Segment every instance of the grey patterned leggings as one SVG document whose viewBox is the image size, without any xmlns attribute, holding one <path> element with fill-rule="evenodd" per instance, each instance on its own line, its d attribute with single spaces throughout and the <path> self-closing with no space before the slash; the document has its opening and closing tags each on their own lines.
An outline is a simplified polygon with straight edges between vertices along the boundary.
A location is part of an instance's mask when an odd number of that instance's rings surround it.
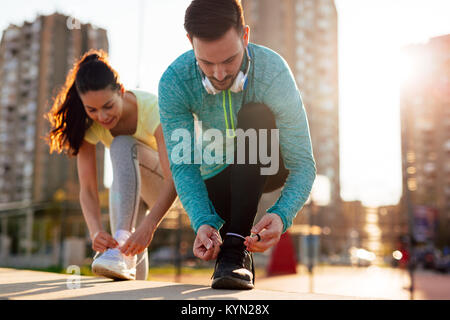
<svg viewBox="0 0 450 320">
<path fill-rule="evenodd" d="M 148 209 L 153 206 L 159 194 L 163 181 L 163 175 L 160 165 L 158 152 L 154 150 L 130 136 L 116 136 L 110 147 L 110 153 L 112 165 L 113 179 L 109 199 L 109 208 L 111 231 L 113 236 L 117 230 L 125 230 L 133 232 L 135 228 L 149 212 Z M 143 280 L 147 279 L 149 266 L 147 249 L 137 256 L 136 279 Z"/>
</svg>

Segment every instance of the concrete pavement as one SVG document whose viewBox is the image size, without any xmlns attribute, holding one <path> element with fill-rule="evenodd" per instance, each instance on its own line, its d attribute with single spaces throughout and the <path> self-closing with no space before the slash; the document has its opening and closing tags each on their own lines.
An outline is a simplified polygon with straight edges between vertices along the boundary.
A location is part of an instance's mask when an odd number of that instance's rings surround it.
<svg viewBox="0 0 450 320">
<path fill-rule="evenodd" d="M 314 267 L 313 292 L 328 295 L 346 296 L 367 299 L 406 300 L 410 300 L 410 278 L 407 270 L 395 268 L 373 266 L 367 267 L 333 266 L 321 266 Z M 442 274 L 429 271 L 417 270 L 414 275 L 415 287 L 414 300 L 450 300 L 450 274 Z M 310 278 L 307 269 L 302 265 L 298 265 L 296 274 L 267 277 L 261 269 L 256 275 L 256 285 L 258 289 L 267 290 L 282 290 L 286 292 L 310 293 Z M 211 282 L 210 274 L 194 274 L 184 273 L 176 281 L 187 284 L 192 283 L 208 286 Z M 150 280 L 157 281 L 174 281 L 174 275 L 160 275 L 150 272 Z"/>
<path fill-rule="evenodd" d="M 408 271 L 404 269 L 374 266 L 366 267 L 332 266 L 318 266 L 314 268 L 313 292 L 332 295 L 356 296 L 362 298 L 396 300 L 410 300 L 410 295 L 409 288 L 411 283 Z M 415 270 L 414 275 L 415 288 L 414 295 L 414 300 L 450 300 L 450 274 L 444 274 L 423 270 Z M 280 287 L 289 292 L 309 292 L 309 275 L 305 267 L 300 265 L 297 269 L 298 273 L 294 275 L 260 278 L 257 282 L 258 288 L 268 290 L 272 288 Z"/>
<path fill-rule="evenodd" d="M 355 300 L 361 298 L 345 296 L 324 294 L 317 294 L 257 289 L 245 291 L 227 290 L 213 290 L 209 286 L 194 284 L 184 284 L 169 282 L 147 281 L 114 281 L 104 278 L 98 277 L 78 276 L 74 274 L 61 274 L 4 268 L 0 268 L 0 299 L 23 300 L 54 300 L 58 299 L 79 300 L 106 300 L 110 299 L 119 300 Z"/>
</svg>

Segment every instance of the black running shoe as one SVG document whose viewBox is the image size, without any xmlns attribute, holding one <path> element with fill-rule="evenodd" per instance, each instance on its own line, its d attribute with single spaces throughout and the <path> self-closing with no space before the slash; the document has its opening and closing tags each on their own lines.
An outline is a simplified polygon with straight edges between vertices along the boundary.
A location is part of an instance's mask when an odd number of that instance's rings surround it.
<svg viewBox="0 0 450 320">
<path fill-rule="evenodd" d="M 227 236 L 222 245 L 216 263 L 211 287 L 215 289 L 223 289 L 246 290 L 254 288 L 254 267 L 252 255 L 245 249 L 244 240 L 238 237 L 232 236 Z"/>
</svg>

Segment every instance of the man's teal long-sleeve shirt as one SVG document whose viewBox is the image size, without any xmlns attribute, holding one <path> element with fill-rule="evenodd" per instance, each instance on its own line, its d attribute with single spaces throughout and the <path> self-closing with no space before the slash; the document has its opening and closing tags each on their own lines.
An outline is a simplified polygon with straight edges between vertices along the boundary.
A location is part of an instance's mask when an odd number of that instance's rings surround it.
<svg viewBox="0 0 450 320">
<path fill-rule="evenodd" d="M 297 213 L 308 199 L 316 174 L 316 169 L 312 149 L 308 122 L 301 96 L 289 67 L 283 58 L 270 49 L 250 43 L 248 46 L 251 62 L 246 89 L 238 93 L 230 92 L 232 101 L 228 101 L 228 92 L 225 96 L 221 93 L 216 95 L 208 94 L 202 84 L 202 77 L 193 50 L 184 53 L 167 68 L 159 83 L 159 99 L 160 117 L 166 145 L 173 179 L 179 198 L 189 217 L 195 233 L 201 225 L 207 224 L 219 230 L 224 222 L 216 212 L 209 198 L 204 180 L 221 172 L 227 165 L 225 159 L 221 165 L 195 161 L 194 114 L 204 130 L 214 128 L 220 130 L 225 137 L 231 122 L 237 123 L 237 115 L 242 105 L 252 102 L 265 104 L 273 112 L 279 132 L 279 144 L 285 167 L 290 171 L 279 198 L 267 212 L 278 214 L 281 218 L 284 226 L 283 233 L 288 229 Z M 178 128 L 190 133 L 189 154 L 184 154 L 177 160 L 173 157 L 179 149 L 180 136 L 176 134 Z M 229 139 L 225 138 L 224 144 L 229 143 Z M 224 111 L 225 98 L 228 103 Z M 230 119 L 227 127 L 226 118 Z M 232 102 L 232 109 L 228 106 Z M 229 118 L 232 112 L 233 119 Z M 202 152 L 205 147 L 202 143 Z"/>
</svg>

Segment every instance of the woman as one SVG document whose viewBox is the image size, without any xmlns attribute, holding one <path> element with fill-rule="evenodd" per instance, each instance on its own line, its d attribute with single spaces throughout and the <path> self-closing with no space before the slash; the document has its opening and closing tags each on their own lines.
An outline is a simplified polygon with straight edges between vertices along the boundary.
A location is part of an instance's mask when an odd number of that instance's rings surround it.
<svg viewBox="0 0 450 320">
<path fill-rule="evenodd" d="M 126 90 L 119 81 L 117 72 L 111 67 L 104 52 L 95 50 L 87 53 L 76 64 L 67 77 L 65 86 L 56 97 L 53 107 L 47 116 L 51 124 L 51 129 L 48 139 L 50 151 L 65 152 L 72 156 L 76 156 L 80 186 L 80 201 L 83 214 L 89 230 L 93 249 L 103 253 L 92 263 L 92 270 L 96 274 L 115 279 L 133 279 L 146 280 L 148 272 L 148 261 L 147 248 L 159 223 L 176 198 L 176 193 L 171 174 L 161 126 L 159 120 L 159 111 L 156 96 L 142 90 Z M 110 151 L 113 174 L 113 181 L 109 196 L 111 235 L 102 228 L 97 182 L 95 145 L 101 141 Z M 146 208 L 151 208 L 149 214 L 138 214 L 147 212 Z M 137 223 L 137 230 L 133 232 Z"/>
</svg>

